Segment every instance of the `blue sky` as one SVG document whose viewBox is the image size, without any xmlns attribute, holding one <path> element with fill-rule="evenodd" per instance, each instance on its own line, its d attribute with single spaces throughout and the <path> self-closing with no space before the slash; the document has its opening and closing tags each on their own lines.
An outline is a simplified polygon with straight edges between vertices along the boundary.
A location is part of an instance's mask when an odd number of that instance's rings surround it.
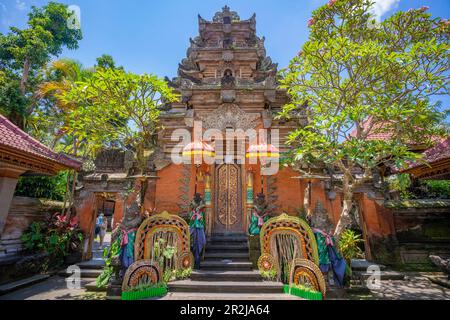
<svg viewBox="0 0 450 320">
<path fill-rule="evenodd" d="M 96 58 L 104 53 L 112 55 L 118 64 L 135 73 L 153 73 L 158 75 L 172 77 L 176 75 L 178 63 L 185 57 L 190 37 L 195 37 L 198 33 L 197 14 L 208 20 L 225 5 L 230 6 L 232 10 L 237 11 L 242 19 L 246 19 L 256 12 L 258 36 L 266 36 L 267 52 L 280 67 L 285 67 L 308 37 L 307 21 L 310 17 L 312 11 L 329 0 L 230 0 L 226 1 L 218 0 L 164 0 L 59 0 L 69 5 L 77 5 L 81 12 L 81 25 L 84 37 L 78 50 L 73 51 L 65 50 L 62 56 L 79 60 L 86 66 L 93 66 Z M 418 8 L 425 5 L 430 7 L 429 11 L 436 16 L 450 19 L 450 0 L 378 0 L 376 11 L 382 18 L 398 10 L 406 10 L 410 8 Z M 5 33 L 10 26 L 24 27 L 27 20 L 27 13 L 32 5 L 41 6 L 48 2 L 43 0 L 0 0 L 0 32 Z M 441 99 L 450 105 L 450 98 Z"/>
</svg>

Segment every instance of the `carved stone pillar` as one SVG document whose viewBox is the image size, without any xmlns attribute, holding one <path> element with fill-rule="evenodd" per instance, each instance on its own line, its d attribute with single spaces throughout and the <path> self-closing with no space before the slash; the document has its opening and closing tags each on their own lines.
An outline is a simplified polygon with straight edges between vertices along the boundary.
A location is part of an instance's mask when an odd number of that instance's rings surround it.
<svg viewBox="0 0 450 320">
<path fill-rule="evenodd" d="M 204 199 L 206 207 L 206 223 L 207 221 L 206 227 L 206 231 L 207 235 L 211 235 L 212 225 L 212 212 L 211 189 L 211 185 L 210 180 L 211 178 L 209 174 L 205 174 L 205 190 Z"/>
<path fill-rule="evenodd" d="M 245 226 L 245 230 L 247 231 L 253 208 L 254 193 L 253 186 L 253 178 L 254 180 L 253 172 L 248 172 L 247 174 L 247 178 L 246 199 L 246 209 Z"/>
</svg>

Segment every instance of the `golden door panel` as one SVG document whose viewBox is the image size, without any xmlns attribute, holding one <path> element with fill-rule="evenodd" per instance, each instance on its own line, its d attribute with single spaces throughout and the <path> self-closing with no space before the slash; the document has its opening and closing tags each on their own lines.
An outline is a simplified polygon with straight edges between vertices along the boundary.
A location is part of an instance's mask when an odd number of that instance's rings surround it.
<svg viewBox="0 0 450 320">
<path fill-rule="evenodd" d="M 217 167 L 216 170 L 216 214 L 214 230 L 217 231 L 242 231 L 242 212 L 240 203 L 241 201 L 241 181 L 240 168 L 238 165 L 230 164 L 225 164 Z"/>
</svg>

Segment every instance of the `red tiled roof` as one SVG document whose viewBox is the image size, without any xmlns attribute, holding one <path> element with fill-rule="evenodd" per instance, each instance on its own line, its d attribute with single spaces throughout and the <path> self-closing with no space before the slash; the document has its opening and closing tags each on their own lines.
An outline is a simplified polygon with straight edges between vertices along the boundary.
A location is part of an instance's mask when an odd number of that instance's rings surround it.
<svg viewBox="0 0 450 320">
<path fill-rule="evenodd" d="M 432 166 L 432 164 L 441 161 L 445 159 L 450 159 L 450 135 L 448 138 L 441 142 L 437 144 L 433 147 L 428 149 L 423 153 L 423 157 L 422 160 Z M 408 169 L 416 168 L 424 165 L 423 162 L 417 162 L 415 163 L 410 165 Z"/>
<path fill-rule="evenodd" d="M 371 128 L 368 127 L 371 125 L 371 117 L 369 119 L 363 122 L 362 128 L 364 132 L 370 131 L 367 136 L 366 140 L 389 140 L 392 136 L 392 132 L 389 131 L 388 122 L 384 123 L 377 123 Z M 407 144 L 411 147 L 420 147 L 423 145 L 420 143 L 411 141 Z M 442 142 L 443 140 L 441 137 L 435 136 L 430 138 L 434 142 Z M 351 137 L 356 137 L 357 129 L 355 128 L 350 134 Z M 421 130 L 419 127 L 417 130 Z M 422 149 L 424 148 L 419 148 Z"/>
<path fill-rule="evenodd" d="M 366 139 L 369 140 L 387 140 L 391 138 L 392 137 L 392 133 L 385 129 L 382 124 L 375 124 L 371 129 L 371 130 Z M 362 125 L 363 128 L 362 128 L 365 132 L 369 130 L 369 126 L 371 125 L 371 119 L 367 119 L 369 120 L 364 121 Z M 357 133 L 357 129 L 355 128 L 350 134 L 351 137 L 356 137 Z"/>
<path fill-rule="evenodd" d="M 77 170 L 81 168 L 82 163 L 63 154 L 58 154 L 40 142 L 23 131 L 2 115 L 0 115 L 0 147 L 5 146 L 15 150 L 19 153 L 24 154 L 39 159 L 45 159 L 59 164 L 67 168 L 71 168 Z"/>
</svg>

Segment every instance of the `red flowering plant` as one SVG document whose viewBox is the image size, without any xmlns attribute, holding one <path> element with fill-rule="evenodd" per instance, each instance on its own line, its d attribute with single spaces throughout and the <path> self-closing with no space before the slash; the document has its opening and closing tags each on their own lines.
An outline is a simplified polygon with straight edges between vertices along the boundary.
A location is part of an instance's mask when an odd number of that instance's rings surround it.
<svg viewBox="0 0 450 320">
<path fill-rule="evenodd" d="M 52 265 L 58 265 L 63 263 L 65 258 L 71 254 L 81 252 L 83 238 L 83 234 L 79 228 L 78 224 L 78 220 L 76 216 L 62 215 L 58 212 L 53 214 L 48 214 L 44 221 L 37 221 L 32 223 L 26 232 L 24 232 L 21 238 L 24 244 L 25 250 L 30 253 L 47 253 Z"/>
</svg>

